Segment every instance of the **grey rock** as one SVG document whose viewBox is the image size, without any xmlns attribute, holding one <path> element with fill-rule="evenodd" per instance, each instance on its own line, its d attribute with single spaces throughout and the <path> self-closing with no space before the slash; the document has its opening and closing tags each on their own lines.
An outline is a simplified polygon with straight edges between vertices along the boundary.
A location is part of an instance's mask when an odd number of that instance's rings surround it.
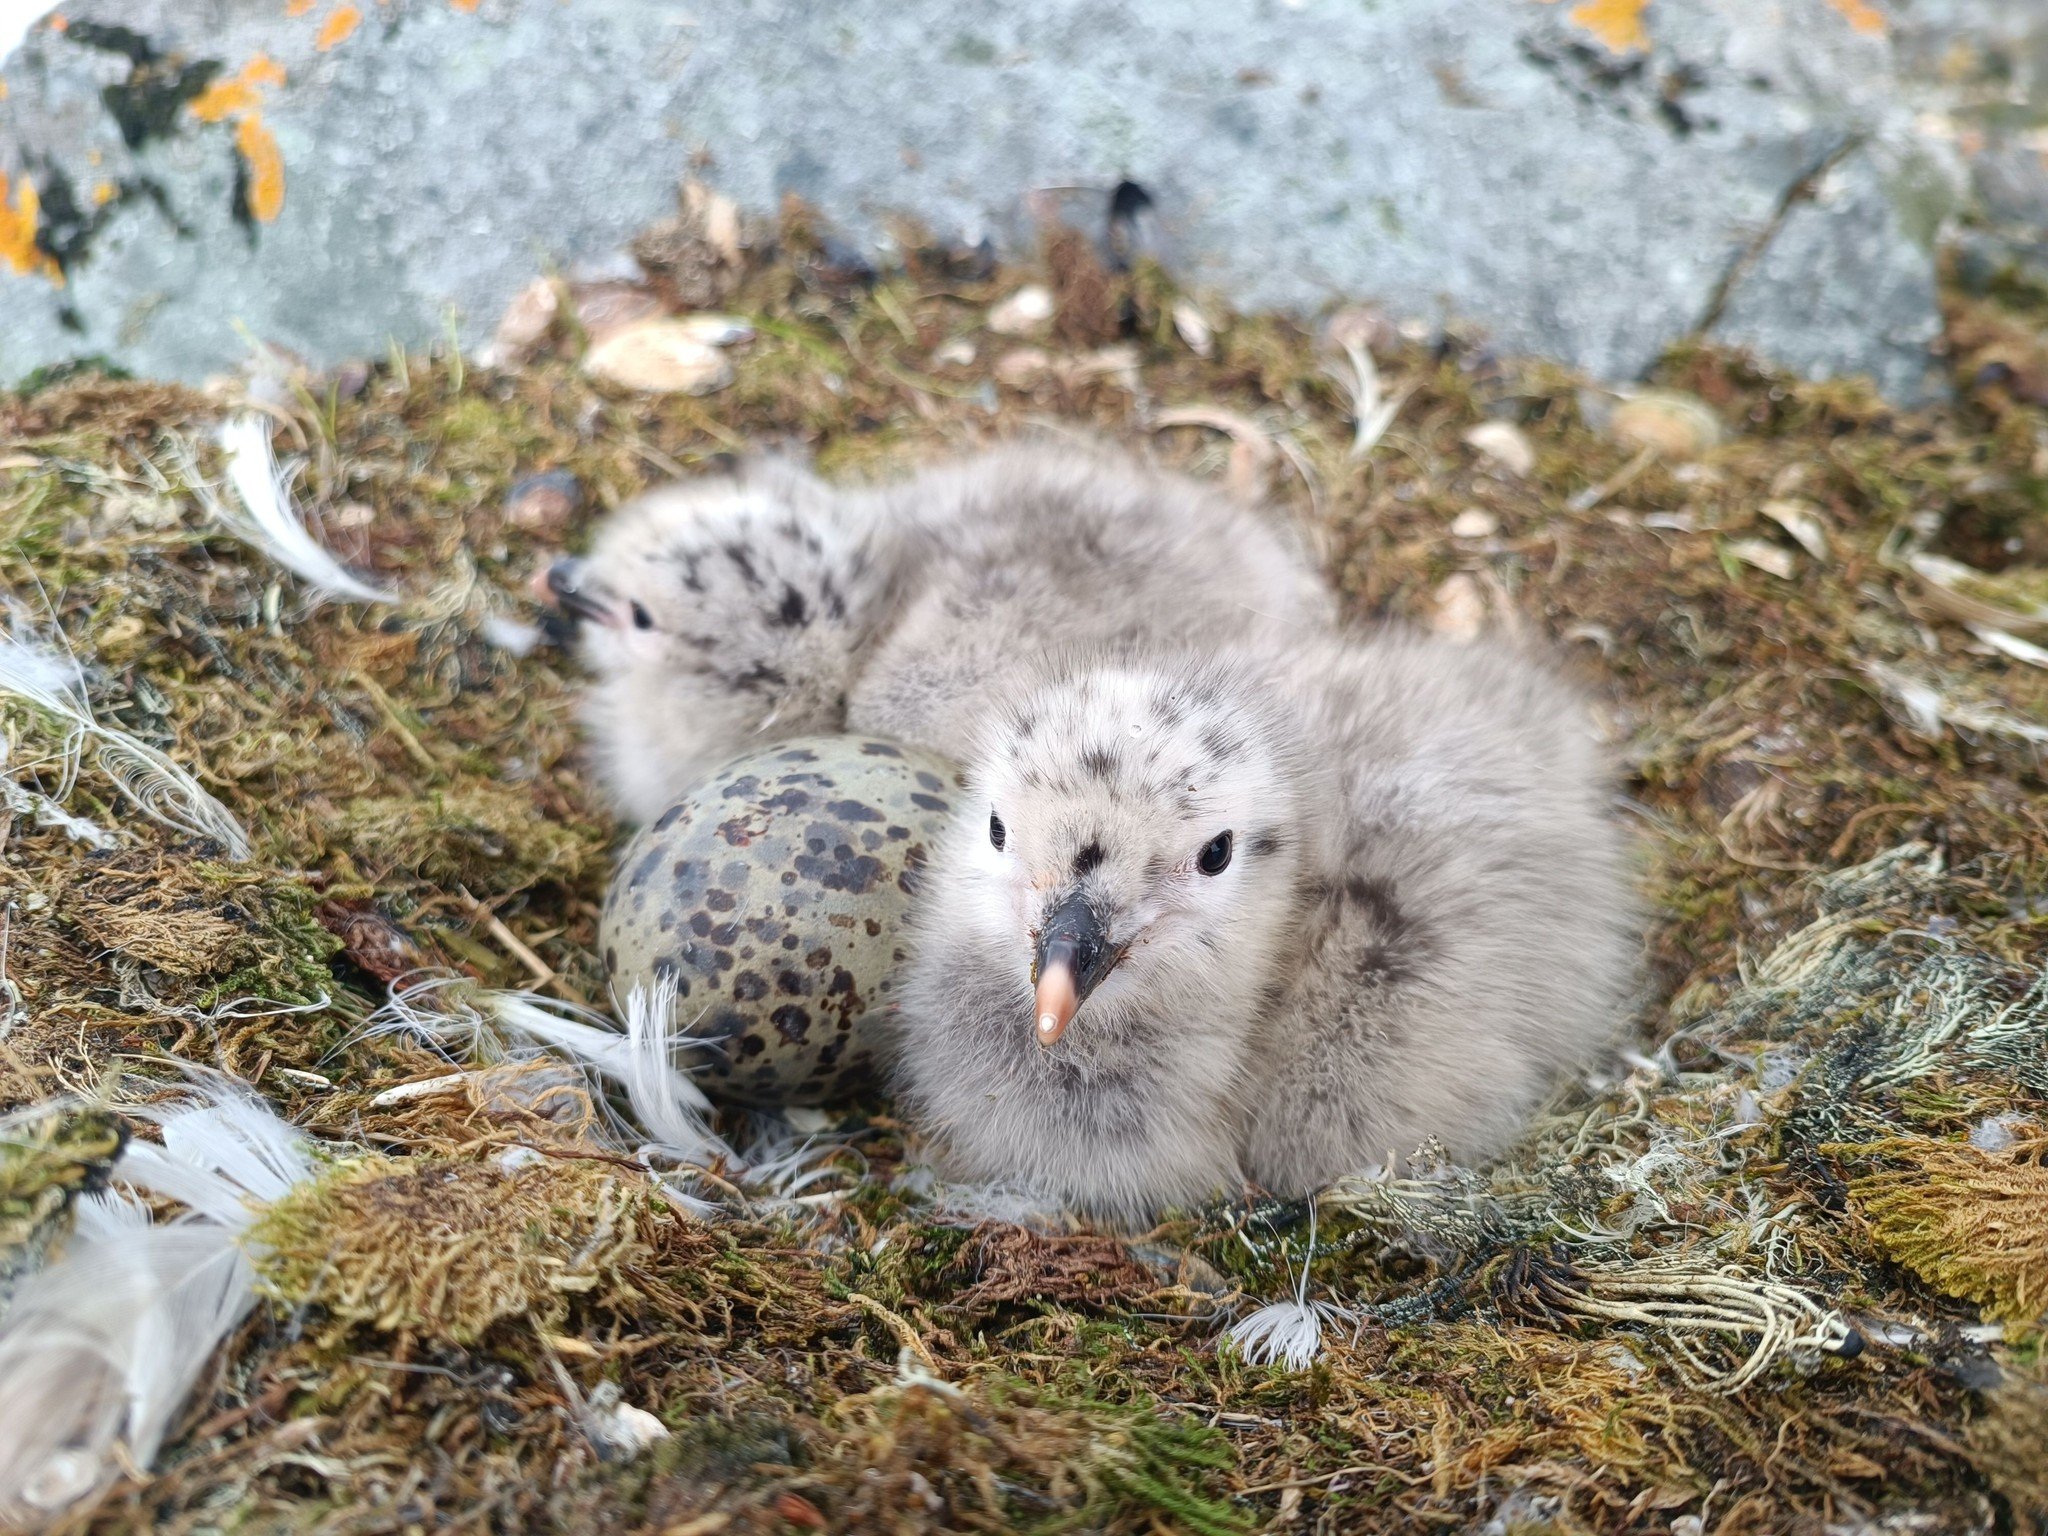
<svg viewBox="0 0 2048 1536">
<path fill-rule="evenodd" d="M 459 336 L 479 343 L 511 296 L 541 268 L 606 262 L 634 232 L 668 213 L 693 153 L 709 154 L 708 180 L 758 212 L 798 192 L 857 243 L 886 252 L 890 214 L 911 213 L 939 236 L 1029 249 L 1034 195 L 1065 187 L 1067 211 L 1094 224 L 1109 186 L 1131 176 L 1155 194 L 1163 258 L 1184 278 L 1241 304 L 1312 308 L 1339 297 L 1374 297 L 1399 314 L 1476 321 L 1505 349 L 1557 356 L 1606 378 L 1629 378 L 1701 326 L 1805 372 L 1866 372 L 1903 399 L 1927 388 L 1921 344 L 1933 332 L 1932 226 L 1945 196 L 1940 160 L 1914 146 L 1888 40 L 1857 34 L 1826 0 L 1751 6 L 1660 0 L 1646 14 L 1652 49 L 1617 57 L 1572 19 L 1573 6 L 1514 0 L 1276 0 L 1220 10 L 1197 0 L 1058 0 L 994 9 L 952 0 L 754 0 L 682 10 L 655 0 L 487 0 L 471 15 L 442 0 L 360 1 L 363 25 L 326 53 L 313 40 L 338 0 L 293 19 L 279 0 L 76 0 L 63 34 L 38 27 L 0 73 L 0 170 L 88 210 L 97 180 L 119 192 L 68 238 L 66 286 L 0 269 L 0 379 L 92 352 L 150 374 L 191 378 L 234 366 L 254 335 L 321 363 Z M 262 89 L 261 122 L 283 153 L 287 196 L 274 223 L 238 218 L 234 125 L 201 123 L 175 101 L 180 68 L 232 75 L 259 51 L 285 67 L 287 83 Z M 136 121 L 170 100 L 158 132 L 125 142 L 111 105 Z M 1823 195 L 1786 206 L 1790 191 L 1832 160 Z M 129 28 L 131 61 L 96 25 Z"/>
<path fill-rule="evenodd" d="M 1793 200 L 1752 262 L 1733 282 L 1707 333 L 1715 340 L 1744 347 L 1811 378 L 1868 373 L 1885 394 L 1902 399 L 1921 399 L 1940 390 L 1940 373 L 1928 349 L 1941 333 L 1933 269 L 1926 256 L 1935 232 L 1932 222 L 1910 226 L 1914 213 L 1938 206 L 1945 193 L 1939 185 L 1915 190 L 1911 168 L 1886 164 L 1880 150 L 1855 149 L 1815 177 L 1810 194 Z"/>
</svg>

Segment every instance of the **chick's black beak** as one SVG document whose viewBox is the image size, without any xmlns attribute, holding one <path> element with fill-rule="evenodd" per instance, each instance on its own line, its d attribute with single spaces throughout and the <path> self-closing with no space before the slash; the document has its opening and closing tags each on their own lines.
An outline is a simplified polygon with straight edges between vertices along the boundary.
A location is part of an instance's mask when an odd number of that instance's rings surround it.
<svg viewBox="0 0 2048 1536">
<path fill-rule="evenodd" d="M 573 558 L 564 558 L 554 562 L 546 568 L 542 578 L 542 599 L 572 620 L 606 623 L 613 621 L 610 609 L 585 590 L 588 562 Z"/>
<path fill-rule="evenodd" d="M 1036 1034 L 1041 1045 L 1050 1047 L 1064 1032 L 1082 1003 L 1122 957 L 1122 947 L 1110 944 L 1103 918 L 1085 891 L 1077 888 L 1064 893 L 1047 912 L 1039 932 L 1033 970 L 1036 993 Z"/>
</svg>

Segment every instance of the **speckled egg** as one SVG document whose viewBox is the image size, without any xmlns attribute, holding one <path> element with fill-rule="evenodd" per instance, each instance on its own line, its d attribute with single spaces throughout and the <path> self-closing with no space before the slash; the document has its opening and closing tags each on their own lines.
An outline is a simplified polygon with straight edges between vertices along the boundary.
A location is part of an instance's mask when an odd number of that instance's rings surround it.
<svg viewBox="0 0 2048 1536">
<path fill-rule="evenodd" d="M 923 865 L 958 803 L 962 780 L 953 765 L 911 747 L 853 735 L 794 738 L 732 760 L 638 833 L 621 855 L 599 927 L 603 957 L 617 997 L 664 974 L 675 978 L 684 1030 L 714 1047 L 700 1053 L 694 1077 L 714 1099 L 755 1106 L 816 1105 L 854 1099 L 876 1082 L 889 1010 L 902 981 L 905 925 Z"/>
</svg>

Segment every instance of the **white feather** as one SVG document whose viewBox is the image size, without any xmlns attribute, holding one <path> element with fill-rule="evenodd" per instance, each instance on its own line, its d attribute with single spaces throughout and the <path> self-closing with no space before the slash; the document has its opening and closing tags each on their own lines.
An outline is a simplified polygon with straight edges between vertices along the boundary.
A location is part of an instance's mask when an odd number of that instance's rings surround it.
<svg viewBox="0 0 2048 1536">
<path fill-rule="evenodd" d="M 49 797 L 6 778 L 0 778 L 0 802 L 13 815 L 32 816 L 37 826 L 54 828 L 92 849 L 102 851 L 117 846 L 114 834 L 87 818 L 72 815 Z"/>
<path fill-rule="evenodd" d="M 1265 1305 L 1231 1325 L 1225 1336 L 1250 1365 L 1281 1363 L 1291 1370 L 1303 1370 L 1321 1355 L 1325 1323 L 1356 1323 L 1354 1314 L 1333 1303 L 1307 1300 L 1309 1269 L 1315 1250 L 1318 1208 L 1311 1200 L 1307 1241 L 1294 1297 Z"/>
<path fill-rule="evenodd" d="M 1255 1365 L 1281 1363 L 1291 1370 L 1306 1369 L 1321 1353 L 1324 1322 L 1350 1321 L 1350 1315 L 1333 1304 L 1319 1301 L 1311 1303 L 1292 1298 L 1265 1305 L 1233 1324 L 1226 1335 L 1246 1362 Z"/>
<path fill-rule="evenodd" d="M 254 1303 L 254 1273 L 240 1241 L 261 1201 L 274 1199 L 312 1171 L 306 1144 L 265 1108 L 231 1085 L 206 1083 L 182 1103 L 151 1111 L 166 1137 L 163 1148 L 133 1143 L 115 1167 L 118 1180 L 186 1201 L 190 1214 L 158 1223 L 134 1197 L 112 1192 L 76 1202 L 74 1230 L 60 1255 L 22 1285 L 0 1331 L 0 1522 L 39 1522 L 109 1483 L 126 1466 L 150 1463 L 203 1367 Z"/>
<path fill-rule="evenodd" d="M 390 984 L 386 1002 L 372 1013 L 361 1030 L 362 1037 L 402 1036 L 432 1047 L 451 1060 L 491 1065 L 504 1059 L 503 1041 L 474 1003 L 481 990 L 466 977 L 424 969 L 397 977 Z"/>
<path fill-rule="evenodd" d="M 234 862 L 250 857 L 250 838 L 233 815 L 189 773 L 162 752 L 113 727 L 102 725 L 94 716 L 75 663 L 69 657 L 13 635 L 0 635 L 0 691 L 21 698 L 67 725 L 64 752 L 67 766 L 60 794 L 68 794 L 80 747 L 90 740 L 97 761 L 124 795 L 144 814 L 181 832 L 217 842 Z"/>
<path fill-rule="evenodd" d="M 651 992 L 636 988 L 625 1004 L 625 1030 L 594 1010 L 521 991 L 482 989 L 460 977 L 425 973 L 394 981 L 387 1002 L 371 1017 L 371 1033 L 401 1033 L 428 1040 L 456 1061 L 490 1063 L 538 1046 L 620 1087 L 632 1109 L 633 1125 L 622 1128 L 629 1144 L 638 1136 L 636 1156 L 701 1166 L 720 1159 L 737 1166 L 737 1154 L 710 1126 L 711 1103 L 675 1062 L 679 1045 L 675 1021 L 676 990 L 673 982 L 658 984 Z"/>
<path fill-rule="evenodd" d="M 612 1082 L 623 1084 L 630 1078 L 633 1066 L 630 1040 L 624 1034 L 592 1010 L 518 991 L 487 991 L 479 998 L 490 1017 L 506 1032 L 545 1047 L 559 1055 L 591 1069 Z"/>
<path fill-rule="evenodd" d="M 678 990 L 673 977 L 661 977 L 650 990 L 635 982 L 624 1005 L 628 1059 L 623 1085 L 636 1120 L 654 1139 L 639 1152 L 679 1163 L 703 1165 L 721 1159 L 737 1162 L 734 1152 L 710 1126 L 710 1101 L 675 1065 Z"/>
<path fill-rule="evenodd" d="M 220 439 L 226 454 L 227 477 L 242 507 L 241 513 L 231 511 L 208 487 L 196 487 L 209 513 L 320 591 L 367 602 L 395 603 L 396 593 L 366 581 L 343 567 L 310 533 L 291 498 L 288 473 L 281 470 L 273 455 L 268 420 L 258 413 L 247 413 L 230 418 L 221 428 Z"/>
</svg>

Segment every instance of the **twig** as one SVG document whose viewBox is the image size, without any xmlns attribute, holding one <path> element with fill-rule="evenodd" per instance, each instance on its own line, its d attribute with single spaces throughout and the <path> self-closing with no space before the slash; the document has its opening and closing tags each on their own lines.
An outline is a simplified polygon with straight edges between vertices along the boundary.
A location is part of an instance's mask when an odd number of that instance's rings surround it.
<svg viewBox="0 0 2048 1536">
<path fill-rule="evenodd" d="M 573 988 L 552 968 L 464 886 L 459 886 L 457 890 L 470 907 L 472 917 L 509 953 L 527 969 L 537 986 L 551 987 L 567 999 L 580 1005 L 587 1006 L 587 1000 Z"/>
<path fill-rule="evenodd" d="M 1632 483 L 1655 458 L 1655 449 L 1647 446 L 1618 471 L 1606 479 L 1573 495 L 1567 502 L 1567 509 L 1578 514 L 1591 511 L 1607 499 Z"/>
<path fill-rule="evenodd" d="M 369 695 L 387 726 L 397 736 L 408 755 L 429 772 L 438 775 L 444 771 L 443 766 L 432 754 L 404 722 L 386 691 L 366 673 L 356 670 L 349 677 Z"/>
<path fill-rule="evenodd" d="M 912 1326 L 902 1317 L 871 1297 L 859 1292 L 849 1292 L 847 1299 L 858 1305 L 889 1327 L 904 1348 L 915 1354 L 929 1370 L 936 1374 L 940 1365 Z"/>
</svg>

